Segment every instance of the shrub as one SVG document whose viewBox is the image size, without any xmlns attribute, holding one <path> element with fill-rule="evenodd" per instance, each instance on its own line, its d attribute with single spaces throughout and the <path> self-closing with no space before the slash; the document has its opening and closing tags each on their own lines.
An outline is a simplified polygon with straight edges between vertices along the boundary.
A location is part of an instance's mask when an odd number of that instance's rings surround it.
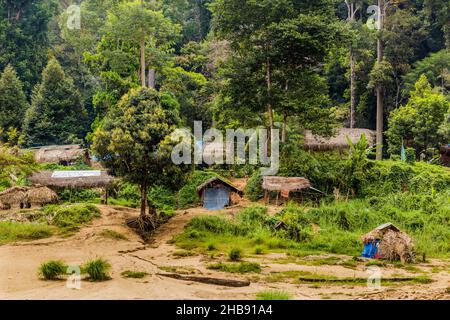
<svg viewBox="0 0 450 320">
<path fill-rule="evenodd" d="M 263 179 L 261 175 L 260 174 L 259 170 L 256 170 L 253 174 L 248 181 L 244 191 L 245 191 L 245 193 L 246 197 L 252 201 L 256 201 L 260 198 L 263 193 L 262 184 Z"/>
<path fill-rule="evenodd" d="M 98 258 L 87 262 L 82 268 L 82 272 L 88 274 L 91 281 L 103 281 L 111 279 L 111 278 L 109 274 L 109 270 L 111 269 L 111 265 L 108 261 L 101 258 Z"/>
<path fill-rule="evenodd" d="M 149 190 L 148 194 L 148 198 L 151 204 L 155 206 L 158 211 L 162 211 L 170 214 L 174 212 L 177 206 L 176 198 L 172 191 L 164 187 L 160 186 L 154 186 Z"/>
<path fill-rule="evenodd" d="M 416 159 L 415 154 L 415 149 L 413 148 L 407 148 L 406 151 L 406 162 L 409 164 L 414 164 Z"/>
<path fill-rule="evenodd" d="M 64 190 L 58 193 L 59 199 L 65 202 L 70 202 L 74 203 L 79 202 L 84 202 L 91 201 L 100 197 L 101 197 L 101 193 L 95 190 L 89 189 L 82 189 L 78 190 L 64 189 Z"/>
<path fill-rule="evenodd" d="M 67 269 L 67 265 L 63 262 L 59 260 L 52 260 L 41 264 L 39 268 L 39 274 L 43 279 L 48 280 L 56 280 L 62 275 L 66 274 Z"/>
<path fill-rule="evenodd" d="M 255 246 L 254 252 L 255 254 L 260 255 L 264 253 L 264 251 L 262 247 L 258 246 L 256 248 Z"/>
<path fill-rule="evenodd" d="M 282 291 L 263 291 L 256 294 L 256 299 L 259 300 L 288 300 L 292 299 L 291 293 L 290 295 L 289 293 Z"/>
<path fill-rule="evenodd" d="M 47 214 L 53 214 L 52 224 L 64 228 L 70 228 L 77 227 L 81 225 L 89 222 L 93 219 L 100 216 L 100 210 L 95 206 L 91 204 L 84 204 L 80 205 L 59 206 L 53 205 L 48 206 L 44 209 Z"/>
<path fill-rule="evenodd" d="M 242 250 L 238 248 L 232 248 L 229 253 L 228 255 L 230 260 L 233 261 L 239 261 L 242 257 Z"/>
</svg>

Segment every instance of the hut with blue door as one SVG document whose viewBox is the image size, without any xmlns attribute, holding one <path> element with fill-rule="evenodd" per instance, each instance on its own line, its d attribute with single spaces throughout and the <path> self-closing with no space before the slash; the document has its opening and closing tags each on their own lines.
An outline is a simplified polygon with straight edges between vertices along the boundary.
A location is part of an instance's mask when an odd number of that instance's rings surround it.
<svg viewBox="0 0 450 320">
<path fill-rule="evenodd" d="M 235 204 L 236 200 L 243 196 L 243 191 L 229 182 L 219 177 L 213 177 L 202 184 L 198 186 L 197 191 L 202 201 L 203 207 L 210 210 L 220 210 L 232 205 Z"/>
</svg>

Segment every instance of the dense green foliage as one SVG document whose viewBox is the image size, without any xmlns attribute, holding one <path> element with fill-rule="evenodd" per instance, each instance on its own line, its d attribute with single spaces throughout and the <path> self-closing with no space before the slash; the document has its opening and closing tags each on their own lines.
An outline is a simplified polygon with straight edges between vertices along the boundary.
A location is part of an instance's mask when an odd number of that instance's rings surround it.
<svg viewBox="0 0 450 320">
<path fill-rule="evenodd" d="M 17 129 L 21 129 L 25 113 L 28 107 L 28 103 L 25 96 L 22 83 L 18 77 L 16 72 L 11 65 L 8 65 L 0 76 L 0 126 L 5 132 L 0 133 L 0 141 L 6 141 L 6 134 L 7 134 L 6 130 Z"/>
<path fill-rule="evenodd" d="M 86 124 L 86 112 L 82 104 L 80 95 L 73 83 L 72 79 L 66 76 L 63 70 L 56 59 L 51 59 L 42 74 L 42 82 L 34 89 L 31 105 L 27 112 L 24 122 L 24 130 L 27 145 L 43 145 L 73 143 L 80 142 L 84 136 Z"/>
</svg>

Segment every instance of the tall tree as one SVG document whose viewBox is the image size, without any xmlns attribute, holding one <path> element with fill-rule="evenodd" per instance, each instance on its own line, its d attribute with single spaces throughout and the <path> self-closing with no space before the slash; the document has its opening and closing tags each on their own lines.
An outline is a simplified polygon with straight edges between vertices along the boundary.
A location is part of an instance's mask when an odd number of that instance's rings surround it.
<svg viewBox="0 0 450 320">
<path fill-rule="evenodd" d="M 250 101 L 256 111 L 264 104 L 269 128 L 274 128 L 274 116 L 281 103 L 277 99 L 281 96 L 275 93 L 280 90 L 285 90 L 288 77 L 279 76 L 288 65 L 291 70 L 311 69 L 318 68 L 332 47 L 336 44 L 336 40 L 341 40 L 340 34 L 341 28 L 337 24 L 333 8 L 329 0 L 295 2 L 286 0 L 265 0 L 256 2 L 249 0 L 218 0 L 212 4 L 214 29 L 219 37 L 229 41 L 234 55 L 229 69 L 231 78 L 229 82 L 230 88 L 229 92 L 237 93 L 231 96 L 237 109 Z M 248 96 L 248 99 L 240 100 L 243 96 Z M 251 96 L 246 95 L 252 90 Z"/>
<path fill-rule="evenodd" d="M 93 149 L 101 161 L 113 174 L 133 183 L 139 184 L 141 189 L 141 219 L 146 225 L 147 190 L 154 184 L 163 185 L 174 178 L 170 171 L 175 165 L 172 164 L 170 152 L 167 152 L 167 147 L 170 142 L 169 136 L 176 128 L 179 123 L 178 104 L 165 94 L 161 94 L 153 89 L 149 88 L 141 88 L 132 90 L 120 100 L 118 104 L 110 109 L 101 126 L 96 130 L 93 140 Z"/>
<path fill-rule="evenodd" d="M 440 144 L 446 142 L 445 132 L 441 129 L 446 120 L 446 115 L 449 111 L 450 103 L 446 97 L 439 93 L 434 92 L 425 75 L 422 75 L 415 85 L 415 90 L 411 92 L 411 97 L 406 105 L 399 108 L 391 112 L 389 122 L 389 128 L 387 132 L 389 147 L 389 152 L 395 154 L 399 152 L 403 141 L 408 146 L 416 149 L 417 154 L 422 153 L 428 154 L 430 149 L 440 147 Z"/>
<path fill-rule="evenodd" d="M 56 9 L 56 3 L 52 1 L 42 0 L 16 1 L 18 0 L 2 0 L 0 4 L 0 69 L 4 69 L 9 64 L 13 65 L 23 81 L 25 90 L 28 94 L 34 85 L 38 82 L 41 72 L 47 61 L 47 51 L 49 43 L 48 38 L 48 23 Z"/>
<path fill-rule="evenodd" d="M 34 89 L 31 106 L 27 111 L 25 118 L 23 130 L 26 136 L 26 143 L 30 146 L 81 142 L 84 137 L 86 130 L 86 111 L 82 105 L 80 95 L 71 78 L 67 77 L 57 60 L 53 58 L 49 62 L 42 74 L 42 82 Z"/>
<path fill-rule="evenodd" d="M 28 107 L 28 103 L 25 96 L 22 83 L 18 77 L 16 72 L 12 66 L 8 65 L 0 77 L 0 128 L 3 129 L 3 134 L 0 134 L 0 140 L 6 141 L 6 131 L 12 128 L 19 129 L 22 129 L 23 119 L 26 111 Z"/>
</svg>

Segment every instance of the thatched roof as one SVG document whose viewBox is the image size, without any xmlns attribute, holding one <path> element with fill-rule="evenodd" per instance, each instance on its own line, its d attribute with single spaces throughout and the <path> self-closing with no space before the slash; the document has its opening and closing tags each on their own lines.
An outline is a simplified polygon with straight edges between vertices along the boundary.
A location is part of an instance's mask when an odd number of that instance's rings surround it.
<svg viewBox="0 0 450 320">
<path fill-rule="evenodd" d="M 79 145 L 63 145 L 59 146 L 48 146 L 32 149 L 35 154 L 35 158 L 36 162 L 41 163 L 48 163 L 73 162 L 80 158 L 85 159 L 89 159 L 89 154 L 88 150 L 83 148 Z"/>
<path fill-rule="evenodd" d="M 362 237 L 364 243 L 371 242 L 377 240 L 381 240 L 386 232 L 389 230 L 391 230 L 395 232 L 401 232 L 399 231 L 401 230 L 391 223 L 386 223 L 377 227 Z"/>
<path fill-rule="evenodd" d="M 230 182 L 222 178 L 218 177 L 214 177 L 209 179 L 197 187 L 197 191 L 200 195 L 202 193 L 205 188 L 209 186 L 218 184 L 222 184 L 230 188 L 232 191 L 237 193 L 241 195 L 243 194 L 243 191 L 238 188 L 238 187 L 234 185 Z"/>
<path fill-rule="evenodd" d="M 25 187 L 13 187 L 1 192 L 0 193 L 0 204 L 7 205 L 11 205 L 22 204 L 26 202 L 26 193 L 29 189 Z"/>
<path fill-rule="evenodd" d="M 405 233 L 391 223 L 387 223 L 377 227 L 362 237 L 363 243 L 369 243 L 377 240 L 381 241 L 378 248 L 380 256 L 385 259 L 391 261 L 395 261 L 400 260 L 404 263 L 410 263 L 415 261 L 415 251 L 412 239 Z"/>
<path fill-rule="evenodd" d="M 300 177 L 285 177 L 271 176 L 263 177 L 263 184 L 262 186 L 264 190 L 273 191 L 279 191 L 283 190 L 290 191 L 300 191 L 304 189 L 308 189 L 312 187 L 308 179 Z"/>
<path fill-rule="evenodd" d="M 376 132 L 368 129 L 362 129 L 354 128 L 356 129 L 341 128 L 334 137 L 323 137 L 315 135 L 309 130 L 305 131 L 304 139 L 304 143 L 303 147 L 307 150 L 324 151 L 342 149 L 347 149 L 350 147 L 346 137 L 350 138 L 353 143 L 357 143 L 361 138 L 364 133 L 370 147 L 376 144 Z"/>
<path fill-rule="evenodd" d="M 58 200 L 58 196 L 54 191 L 47 187 L 39 185 L 29 189 L 27 192 L 27 202 L 30 204 L 43 204 L 56 203 Z"/>
<path fill-rule="evenodd" d="M 106 171 L 41 171 L 32 175 L 29 179 L 32 183 L 43 185 L 52 188 L 68 188 L 72 189 L 89 188 L 99 188 L 108 186 L 114 179 L 112 176 L 108 175 Z"/>
</svg>

